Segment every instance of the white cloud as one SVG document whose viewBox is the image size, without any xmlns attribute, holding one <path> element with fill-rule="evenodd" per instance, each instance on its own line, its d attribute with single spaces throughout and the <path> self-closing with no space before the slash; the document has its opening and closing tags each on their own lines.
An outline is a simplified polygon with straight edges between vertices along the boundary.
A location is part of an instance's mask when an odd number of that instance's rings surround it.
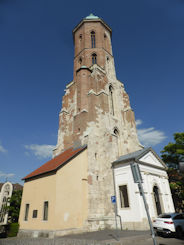
<svg viewBox="0 0 184 245">
<path fill-rule="evenodd" d="M 164 132 L 159 130 L 157 130 L 153 127 L 149 127 L 151 128 L 143 128 L 139 129 L 139 128 L 137 129 L 138 137 L 141 143 L 146 146 L 154 146 L 162 142 L 166 137 Z M 136 120 L 136 125 L 138 126 L 142 124 L 142 121 L 140 120 Z"/>
<path fill-rule="evenodd" d="M 13 173 L 7 173 L 9 174 L 5 173 L 2 173 L 4 172 L 0 171 L 0 177 L 9 178 L 15 176 L 15 174 Z"/>
<path fill-rule="evenodd" d="M 32 153 L 38 158 L 41 159 L 45 158 L 52 157 L 52 150 L 53 150 L 55 146 L 53 145 L 44 145 L 32 144 L 30 145 L 25 145 L 24 147 L 29 150 L 33 152 Z M 27 155 L 30 155 L 28 154 L 30 153 L 26 152 Z"/>
<path fill-rule="evenodd" d="M 142 124 L 142 120 L 138 119 L 137 121 L 136 119 L 136 126 L 138 126 Z"/>
<path fill-rule="evenodd" d="M 3 147 L 1 143 L 0 144 L 0 152 L 4 153 L 8 151 Z"/>
</svg>

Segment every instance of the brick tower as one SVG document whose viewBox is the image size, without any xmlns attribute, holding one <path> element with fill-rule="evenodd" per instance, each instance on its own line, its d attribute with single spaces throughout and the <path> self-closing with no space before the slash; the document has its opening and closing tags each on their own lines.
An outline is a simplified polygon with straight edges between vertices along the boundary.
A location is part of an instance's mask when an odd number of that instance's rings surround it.
<svg viewBox="0 0 184 245">
<path fill-rule="evenodd" d="M 113 206 L 110 200 L 110 196 L 114 194 L 113 179 L 111 165 L 112 162 L 122 155 L 141 149 L 142 147 L 139 142 L 137 136 L 134 114 L 130 106 L 128 94 L 125 91 L 124 86 L 116 77 L 113 54 L 112 55 L 111 36 L 112 32 L 110 27 L 100 18 L 91 14 L 82 20 L 73 30 L 74 48 L 74 70 L 73 81 L 66 86 L 66 92 L 63 98 L 61 111 L 59 115 L 59 125 L 57 145 L 52 155 L 56 156 L 69 147 L 87 144 L 88 148 L 88 198 L 89 202 L 88 219 L 85 226 L 91 230 L 95 230 L 101 228 L 109 228 L 114 226 L 114 215 Z"/>
</svg>

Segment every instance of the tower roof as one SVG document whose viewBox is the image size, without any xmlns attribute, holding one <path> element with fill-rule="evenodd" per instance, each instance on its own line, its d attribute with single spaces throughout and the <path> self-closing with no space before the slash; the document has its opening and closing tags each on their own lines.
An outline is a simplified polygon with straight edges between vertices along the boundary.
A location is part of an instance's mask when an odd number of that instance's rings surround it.
<svg viewBox="0 0 184 245">
<path fill-rule="evenodd" d="M 85 17 L 84 19 L 99 19 L 99 17 L 94 15 L 92 12 L 90 15 Z"/>
<path fill-rule="evenodd" d="M 88 22 L 94 21 L 97 22 L 101 22 L 110 32 L 112 35 L 112 31 L 111 29 L 100 17 L 96 16 L 92 13 L 91 14 L 82 19 L 78 25 L 73 29 L 73 35 L 76 31 L 83 23 Z"/>
</svg>

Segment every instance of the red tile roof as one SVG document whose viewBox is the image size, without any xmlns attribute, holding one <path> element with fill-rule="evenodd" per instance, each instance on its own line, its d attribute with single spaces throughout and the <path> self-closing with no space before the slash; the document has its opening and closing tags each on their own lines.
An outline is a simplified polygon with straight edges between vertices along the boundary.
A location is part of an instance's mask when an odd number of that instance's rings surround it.
<svg viewBox="0 0 184 245">
<path fill-rule="evenodd" d="M 84 147 L 76 148 L 70 148 L 63 152 L 59 155 L 47 162 L 40 167 L 29 174 L 22 179 L 23 180 L 29 179 L 36 176 L 44 174 L 49 172 L 56 171 L 60 166 L 65 164 L 66 163 L 74 157 L 79 153 L 83 151 L 88 146 L 82 146 Z"/>
</svg>

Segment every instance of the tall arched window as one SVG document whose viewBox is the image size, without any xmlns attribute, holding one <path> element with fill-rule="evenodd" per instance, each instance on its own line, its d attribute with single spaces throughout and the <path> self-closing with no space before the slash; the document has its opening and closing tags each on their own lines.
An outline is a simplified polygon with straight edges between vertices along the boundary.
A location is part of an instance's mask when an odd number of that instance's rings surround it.
<svg viewBox="0 0 184 245">
<path fill-rule="evenodd" d="M 82 41 L 82 34 L 80 34 L 79 37 L 79 49 L 81 49 Z"/>
<path fill-rule="evenodd" d="M 97 64 L 97 56 L 94 52 L 94 54 L 92 54 L 92 64 Z"/>
<path fill-rule="evenodd" d="M 157 214 L 158 215 L 160 215 L 162 212 L 161 204 L 160 200 L 159 189 L 156 185 L 153 187 L 153 191 L 155 203 Z"/>
<path fill-rule="evenodd" d="M 107 51 L 107 36 L 104 32 L 104 47 Z"/>
<path fill-rule="evenodd" d="M 109 87 L 110 101 L 110 106 L 111 108 L 110 109 L 112 114 L 114 115 L 114 107 L 113 94 L 113 88 L 111 84 Z"/>
<path fill-rule="evenodd" d="M 93 30 L 91 33 L 91 48 L 95 48 L 96 47 L 95 38 L 95 32 Z"/>
</svg>

